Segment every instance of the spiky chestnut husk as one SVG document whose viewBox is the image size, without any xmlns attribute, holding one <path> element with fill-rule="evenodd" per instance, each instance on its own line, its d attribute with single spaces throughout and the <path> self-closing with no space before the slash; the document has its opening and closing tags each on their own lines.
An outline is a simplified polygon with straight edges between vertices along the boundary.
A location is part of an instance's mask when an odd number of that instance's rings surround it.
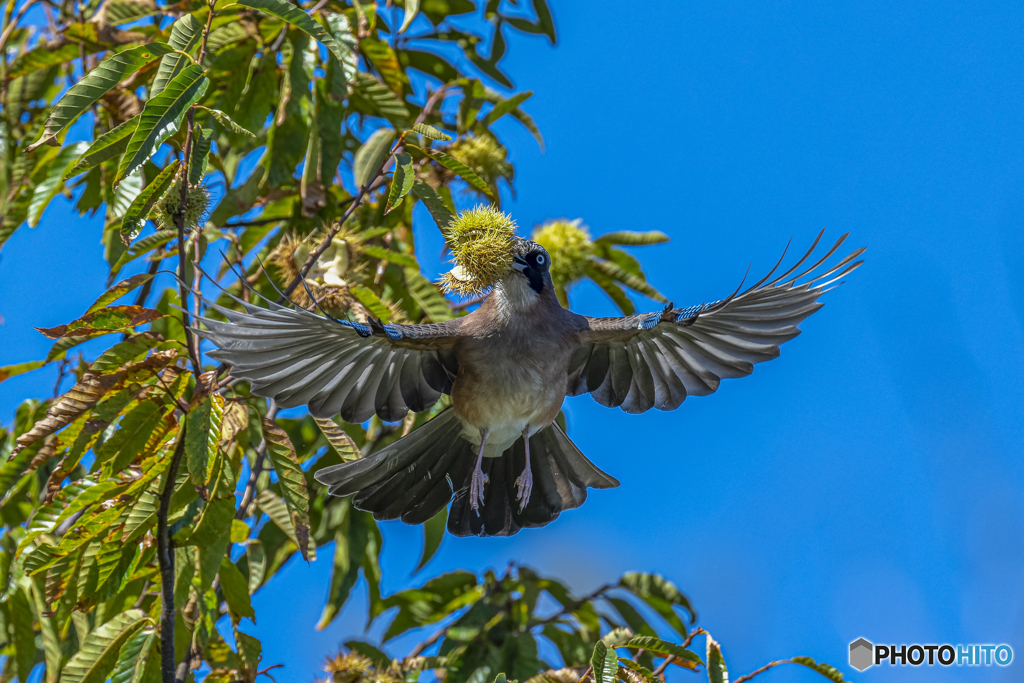
<svg viewBox="0 0 1024 683">
<path fill-rule="evenodd" d="M 305 279 L 310 291 L 323 309 L 332 315 L 340 315 L 349 310 L 355 302 L 348 289 L 350 285 L 361 283 L 365 264 L 353 265 L 358 255 L 358 239 L 346 231 L 336 235 L 327 249 L 310 269 Z M 275 268 L 283 281 L 290 282 L 297 276 L 309 255 L 322 241 L 323 235 L 316 233 L 302 237 L 293 234 L 285 235 L 268 257 L 267 263 Z M 292 292 L 291 301 L 306 309 L 314 306 L 304 287 L 299 286 Z"/>
<path fill-rule="evenodd" d="M 586 227 L 581 225 L 582 219 L 571 220 L 559 219 L 549 221 L 535 229 L 532 239 L 545 248 L 551 257 L 550 274 L 556 287 L 564 289 L 583 277 L 586 266 L 593 253 L 593 245 Z"/>
<path fill-rule="evenodd" d="M 339 654 L 333 658 L 328 658 L 323 668 L 327 672 L 331 674 L 333 683 L 354 683 L 362 678 L 374 668 L 370 659 L 355 652 L 350 652 L 344 655 Z"/>
<path fill-rule="evenodd" d="M 481 205 L 462 213 L 443 230 L 456 266 L 453 270 L 442 277 L 441 285 L 446 293 L 455 293 L 465 297 L 482 293 L 511 270 L 513 239 L 517 226 L 510 216 L 491 206 Z"/>
<path fill-rule="evenodd" d="M 184 215 L 184 231 L 190 232 L 198 227 L 205 221 L 210 201 L 210 195 L 205 185 L 189 185 L 186 191 L 186 201 Z M 150 219 L 154 221 L 160 230 L 177 230 L 175 219 L 181 204 L 181 180 L 178 180 L 154 206 L 150 214 Z"/>
<path fill-rule="evenodd" d="M 500 177 L 511 181 L 513 174 L 513 165 L 506 161 L 507 151 L 497 141 L 493 136 L 484 134 L 477 136 L 465 136 L 456 141 L 448 150 L 448 154 L 470 168 L 489 185 L 493 187 Z"/>
</svg>

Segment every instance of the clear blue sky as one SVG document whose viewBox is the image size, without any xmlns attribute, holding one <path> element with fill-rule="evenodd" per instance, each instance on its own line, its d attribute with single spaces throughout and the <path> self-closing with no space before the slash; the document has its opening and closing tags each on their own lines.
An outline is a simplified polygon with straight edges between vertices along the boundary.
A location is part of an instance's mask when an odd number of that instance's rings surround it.
<svg viewBox="0 0 1024 683">
<path fill-rule="evenodd" d="M 871 669 L 854 680 L 1009 681 L 1024 677 L 1024 172 L 1024 7 L 1019 2 L 703 3 L 552 2 L 560 44 L 514 35 L 504 64 L 519 86 L 537 92 L 527 108 L 546 135 L 545 154 L 514 121 L 502 129 L 517 166 L 518 198 L 505 204 L 524 229 L 551 217 L 582 218 L 595 234 L 622 229 L 665 231 L 673 242 L 639 251 L 651 280 L 680 306 L 727 295 L 752 261 L 754 274 L 770 268 L 791 236 L 799 248 L 825 226 L 833 236 L 850 230 L 852 246 L 867 246 L 867 264 L 834 291 L 777 360 L 758 366 L 752 377 L 724 382 L 717 395 L 687 400 L 676 412 L 630 416 L 581 397 L 567 402 L 571 437 L 597 464 L 623 482 L 616 490 L 593 492 L 585 506 L 541 530 L 527 530 L 510 539 L 447 539 L 424 575 L 460 568 L 478 571 L 517 559 L 586 591 L 631 569 L 662 572 L 689 593 L 736 677 L 776 658 L 805 653 L 849 671 L 846 648 L 856 638 L 898 643 L 1009 643 L 1018 654 L 1009 669 Z M 50 344 L 29 327 L 66 323 L 88 306 L 106 276 L 96 224 L 54 207 L 38 230 L 19 230 L 0 259 L 0 364 L 38 359 Z M 330 552 L 311 565 L 293 563 L 255 600 L 267 663 L 286 663 L 285 681 L 309 681 L 323 656 L 364 625 L 358 600 L 326 633 L 312 631 L 326 591 Z M 419 529 L 385 523 L 384 588 L 388 594 L 423 579 L 410 576 L 420 545 Z M 17 401 L 51 390 L 54 375 L 45 372 L 0 383 L 0 419 L 8 423 Z M 602 294 L 582 286 L 570 297 L 575 311 L 613 314 Z M 817 680 L 810 672 L 777 669 L 762 678 L 769 682 Z M 425 222 L 421 259 L 435 263 L 439 241 Z"/>
</svg>

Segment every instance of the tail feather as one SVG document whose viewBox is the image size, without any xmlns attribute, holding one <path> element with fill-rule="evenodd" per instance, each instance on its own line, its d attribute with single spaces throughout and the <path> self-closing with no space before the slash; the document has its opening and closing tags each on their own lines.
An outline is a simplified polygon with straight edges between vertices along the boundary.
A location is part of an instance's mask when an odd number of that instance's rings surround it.
<svg viewBox="0 0 1024 683">
<path fill-rule="evenodd" d="M 329 486 L 329 493 L 336 495 L 356 494 L 353 500 L 355 507 L 374 513 L 375 519 L 400 519 L 409 524 L 424 523 L 452 502 L 447 524 L 449 532 L 459 536 L 479 536 L 512 535 L 524 527 L 541 527 L 555 520 L 562 511 L 579 507 L 587 499 L 586 487 L 605 488 L 617 486 L 618 482 L 594 466 L 555 423 L 530 438 L 530 450 L 533 487 L 530 500 L 523 510 L 519 510 L 516 482 L 525 467 L 525 447 L 522 438 L 497 458 L 484 458 L 483 468 L 489 479 L 479 513 L 472 510 L 467 493 L 476 457 L 475 447 L 463 438 L 461 424 L 452 409 L 447 409 L 416 431 L 367 458 L 322 469 L 315 474 L 316 480 Z"/>
</svg>

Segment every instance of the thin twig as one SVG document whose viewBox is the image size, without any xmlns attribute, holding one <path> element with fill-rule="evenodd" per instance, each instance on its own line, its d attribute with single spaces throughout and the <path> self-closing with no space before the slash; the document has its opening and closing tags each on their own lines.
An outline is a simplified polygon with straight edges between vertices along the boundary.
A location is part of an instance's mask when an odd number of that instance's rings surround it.
<svg viewBox="0 0 1024 683">
<path fill-rule="evenodd" d="M 157 514 L 157 530 L 158 556 L 161 578 L 161 611 L 160 616 L 161 638 L 161 666 L 163 683 L 175 683 L 175 647 L 174 632 L 175 620 L 174 597 L 174 546 L 170 537 L 167 519 L 177 477 L 177 473 L 183 455 L 186 435 L 186 423 L 182 421 L 175 449 L 168 468 Z"/>
<path fill-rule="evenodd" d="M 262 219 L 232 223 L 227 223 L 222 226 L 224 229 L 243 227 L 258 226 L 285 221 L 289 219 L 286 217 L 277 217 L 279 218 Z"/>
<path fill-rule="evenodd" d="M 692 632 L 688 635 L 681 645 L 682 648 L 685 649 L 689 647 L 693 640 L 697 635 L 704 634 L 706 635 L 707 633 L 703 628 L 699 627 Z"/>
<path fill-rule="evenodd" d="M 413 648 L 407 657 L 408 658 L 419 656 L 422 652 L 438 641 L 442 637 L 446 634 L 450 626 L 450 625 L 437 631 Z"/>
<path fill-rule="evenodd" d="M 670 654 L 663 661 L 657 668 L 652 672 L 655 677 L 662 675 L 668 666 L 675 658 L 675 656 Z"/>
<path fill-rule="evenodd" d="M 734 680 L 733 683 L 743 683 L 750 680 L 756 676 L 778 665 L 788 663 L 792 663 L 792 660 L 776 660 L 778 661 L 773 661 L 750 673 L 742 676 Z"/>
<path fill-rule="evenodd" d="M 616 587 L 606 583 L 594 591 L 569 604 L 559 611 L 530 625 L 530 628 L 537 626 L 545 625 L 576 610 L 586 603 L 603 596 L 604 593 Z"/>
<path fill-rule="evenodd" d="M 11 19 L 0 36 L 0 53 L 4 53 L 7 41 L 14 30 L 29 8 L 30 8 L 39 0 L 28 0 L 16 13 Z"/>
<path fill-rule="evenodd" d="M 485 300 L 486 296 L 479 296 L 460 302 L 456 303 L 451 306 L 452 310 L 463 310 L 471 306 L 482 303 Z"/>
<path fill-rule="evenodd" d="M 188 129 L 186 135 L 184 162 L 182 176 L 181 205 L 184 209 L 186 199 L 191 149 L 196 143 L 195 138 L 195 104 L 188 110 Z M 193 297 L 192 316 L 198 318 L 200 314 L 201 296 L 202 270 L 196 265 L 193 269 L 193 282 L 192 287 Z M 213 3 L 211 2 L 208 17 L 196 63 L 201 64 L 205 54 L 208 36 L 211 30 L 214 13 Z M 193 256 L 197 265 L 201 258 L 200 249 L 201 227 L 197 225 L 193 237 Z M 199 339 L 195 336 L 195 358 L 201 359 L 201 352 Z M 181 307 L 186 308 L 184 300 Z"/>
<path fill-rule="evenodd" d="M 158 512 L 158 552 L 161 576 L 161 671 L 163 683 L 175 683 L 179 679 L 175 659 L 174 561 L 174 551 L 167 524 L 167 516 L 177 477 L 177 473 L 184 451 L 187 424 L 182 420 L 177 442 L 167 474 Z M 183 152 L 179 209 L 175 217 L 178 241 L 178 274 L 182 321 L 186 344 L 193 370 L 198 381 L 202 371 L 198 345 L 191 332 L 189 324 L 187 289 L 185 282 L 185 250 L 184 213 L 187 202 L 189 163 L 194 131 L 194 105 L 189 111 L 189 123 Z M 201 63 L 211 28 L 214 10 L 212 1 L 197 62 Z M 197 226 L 195 238 L 195 255 L 198 261 L 199 231 Z M 188 670 L 187 665 L 181 677 L 183 681 Z M 194 279 L 193 286 L 198 293 L 198 283 Z M 196 276 L 200 275 L 196 264 Z"/>
<path fill-rule="evenodd" d="M 267 443 L 265 437 L 259 444 L 251 471 L 238 508 L 236 512 L 235 518 L 241 520 L 247 516 L 247 510 L 255 496 L 255 491 L 258 478 L 262 472 L 263 464 L 267 449 Z M 274 420 L 278 411 L 278 407 L 276 402 L 272 401 L 267 414 L 267 419 Z"/>
<path fill-rule="evenodd" d="M 284 304 L 311 268 L 330 245 L 334 237 L 348 219 L 358 207 L 366 195 L 370 193 L 372 187 L 376 186 L 376 181 L 390 167 L 394 160 L 394 153 L 400 152 L 404 147 L 404 138 L 400 138 L 398 144 L 386 161 L 382 164 L 359 191 L 352 202 L 338 221 L 334 223 L 316 250 L 310 253 L 299 272 L 285 289 L 282 296 L 278 300 L 278 304 Z M 442 98 L 448 87 L 444 85 L 431 95 L 428 99 L 413 125 L 423 123 L 429 114 Z"/>
</svg>

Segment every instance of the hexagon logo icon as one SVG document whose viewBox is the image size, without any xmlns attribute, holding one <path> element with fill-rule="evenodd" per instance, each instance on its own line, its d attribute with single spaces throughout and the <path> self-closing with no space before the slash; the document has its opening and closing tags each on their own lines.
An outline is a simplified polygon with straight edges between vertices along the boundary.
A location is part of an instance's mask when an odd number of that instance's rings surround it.
<svg viewBox="0 0 1024 683">
<path fill-rule="evenodd" d="M 873 665 L 873 652 L 874 648 L 873 644 L 863 638 L 860 638 L 850 644 L 849 658 L 849 662 L 852 667 L 862 672 Z"/>
</svg>

